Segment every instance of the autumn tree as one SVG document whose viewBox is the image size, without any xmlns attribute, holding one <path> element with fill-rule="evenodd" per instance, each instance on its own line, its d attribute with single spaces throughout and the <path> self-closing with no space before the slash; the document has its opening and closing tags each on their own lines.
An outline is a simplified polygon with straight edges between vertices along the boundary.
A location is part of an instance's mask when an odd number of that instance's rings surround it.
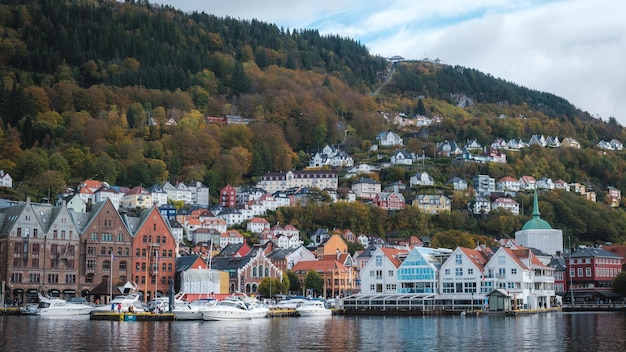
<svg viewBox="0 0 626 352">
<path fill-rule="evenodd" d="M 304 280 L 304 287 L 305 293 L 311 289 L 313 297 L 318 297 L 324 295 L 323 289 L 324 289 L 323 279 L 321 275 L 315 270 L 311 269 L 306 273 Z"/>
</svg>

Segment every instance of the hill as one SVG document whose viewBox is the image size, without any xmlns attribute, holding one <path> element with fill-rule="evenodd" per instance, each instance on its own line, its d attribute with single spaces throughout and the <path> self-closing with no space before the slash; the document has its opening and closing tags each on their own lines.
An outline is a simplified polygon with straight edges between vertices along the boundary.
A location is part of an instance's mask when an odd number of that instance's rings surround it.
<svg viewBox="0 0 626 352">
<path fill-rule="evenodd" d="M 327 144 L 337 144 L 361 162 L 375 159 L 369 150 L 377 133 L 391 128 L 407 138 L 407 150 L 430 157 L 432 162 L 426 166 L 440 184 L 452 175 L 468 177 L 482 171 L 494 177 L 532 175 L 585 183 L 600 192 L 609 184 L 626 190 L 625 162 L 623 153 L 604 153 L 594 148 L 600 140 L 626 140 L 623 128 L 614 121 L 601 122 L 553 94 L 534 91 L 471 69 L 424 61 L 391 62 L 370 54 L 364 46 L 349 38 L 320 34 L 314 30 L 288 30 L 258 21 L 245 21 L 197 13 L 186 14 L 172 8 L 144 3 L 108 1 L 10 1 L 0 4 L 0 119 L 0 169 L 10 172 L 20 192 L 37 197 L 52 195 L 87 178 L 95 178 L 119 185 L 151 185 L 156 183 L 199 180 L 210 186 L 214 197 L 223 185 L 253 184 L 265 172 L 301 168 L 309 164 L 310 153 Z M 576 138 L 584 148 L 580 150 L 554 150 L 531 148 L 509 156 L 509 164 L 457 166 L 435 155 L 435 144 L 446 140 L 462 142 L 472 138 L 487 146 L 497 138 L 529 139 L 534 134 Z M 399 127 L 384 119 L 382 113 L 442 117 L 442 123 L 426 128 Z M 380 173 L 381 181 L 389 182 L 406 179 L 413 170 L 391 169 Z M 228 115 L 239 116 L 251 123 L 228 125 L 209 123 L 207 117 L 223 118 Z M 479 226 L 462 225 L 471 231 L 494 234 Z M 602 236 L 600 229 L 581 237 L 591 239 Z M 609 236 L 615 243 L 622 235 L 616 230 Z M 398 230 L 390 222 L 381 231 Z M 386 77 L 389 82 L 378 90 Z"/>
</svg>

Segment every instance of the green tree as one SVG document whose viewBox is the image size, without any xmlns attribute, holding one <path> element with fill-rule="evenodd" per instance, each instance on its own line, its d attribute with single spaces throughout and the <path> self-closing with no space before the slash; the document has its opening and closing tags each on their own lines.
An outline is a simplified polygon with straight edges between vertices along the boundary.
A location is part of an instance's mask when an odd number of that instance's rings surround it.
<svg viewBox="0 0 626 352">
<path fill-rule="evenodd" d="M 284 274 L 288 277 L 290 284 L 288 289 L 288 293 L 293 294 L 293 293 L 298 294 L 300 293 L 302 287 L 297 275 L 293 272 L 293 271 L 289 270 Z"/>
<path fill-rule="evenodd" d="M 312 269 L 306 273 L 304 280 L 304 286 L 305 294 L 307 290 L 312 290 L 313 297 L 317 297 L 323 294 L 323 279 L 319 273 Z"/>
<path fill-rule="evenodd" d="M 623 299 L 626 294 L 626 271 L 622 271 L 616 275 L 613 281 L 612 290 L 615 293 L 621 295 Z"/>
<path fill-rule="evenodd" d="M 277 294 L 283 294 L 287 292 L 287 288 L 281 280 L 276 278 L 265 277 L 259 284 L 257 289 L 258 293 L 264 297 L 271 297 Z"/>
<path fill-rule="evenodd" d="M 466 232 L 458 230 L 450 230 L 446 231 L 442 231 L 435 233 L 432 239 L 432 248 L 445 248 L 454 249 L 457 247 L 474 248 L 474 245 L 472 235 Z"/>
</svg>

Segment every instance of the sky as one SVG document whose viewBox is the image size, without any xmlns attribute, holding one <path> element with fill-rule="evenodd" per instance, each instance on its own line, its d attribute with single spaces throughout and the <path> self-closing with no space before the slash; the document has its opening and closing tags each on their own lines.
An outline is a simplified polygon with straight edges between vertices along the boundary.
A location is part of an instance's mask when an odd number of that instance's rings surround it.
<svg viewBox="0 0 626 352">
<path fill-rule="evenodd" d="M 626 19 L 626 1 L 614 0 L 339 0 L 229 0 L 154 0 L 153 4 L 167 4 L 186 12 L 194 11 L 249 20 L 255 19 L 289 29 L 316 29 L 323 34 L 333 34 L 354 39 L 367 47 L 371 54 L 386 57 L 399 55 L 407 59 L 439 59 L 447 64 L 476 69 L 482 72 L 531 89 L 552 93 L 565 99 L 580 109 L 606 121 L 613 116 L 621 125 L 626 126 L 626 113 L 621 109 L 622 99 L 626 99 Z"/>
</svg>

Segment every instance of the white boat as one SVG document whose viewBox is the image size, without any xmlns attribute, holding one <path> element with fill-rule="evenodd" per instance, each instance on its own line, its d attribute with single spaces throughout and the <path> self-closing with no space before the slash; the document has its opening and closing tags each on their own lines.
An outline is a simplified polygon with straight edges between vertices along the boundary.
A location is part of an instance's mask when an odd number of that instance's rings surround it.
<svg viewBox="0 0 626 352">
<path fill-rule="evenodd" d="M 215 298 L 201 298 L 192 301 L 189 303 L 176 304 L 172 310 L 172 312 L 175 316 L 177 320 L 203 320 L 203 315 L 202 313 L 205 308 L 211 307 L 216 305 L 217 301 Z"/>
<path fill-rule="evenodd" d="M 85 304 L 70 303 L 65 300 L 58 298 L 50 298 L 39 295 L 39 301 L 38 310 L 40 316 L 65 316 L 88 315 L 94 310 L 93 306 Z"/>
<path fill-rule="evenodd" d="M 261 318 L 265 318 L 270 310 L 265 307 L 261 307 L 257 302 L 248 302 L 243 300 L 231 299 L 226 299 L 218 302 L 213 306 L 202 309 L 203 320 L 241 320 Z"/>
<path fill-rule="evenodd" d="M 39 315 L 39 309 L 37 304 L 29 303 L 20 307 L 20 313 L 23 315 Z"/>
<path fill-rule="evenodd" d="M 332 316 L 332 311 L 325 306 L 324 302 L 317 300 L 311 300 L 307 302 L 296 308 L 296 313 L 302 317 L 319 316 Z"/>
<path fill-rule="evenodd" d="M 121 305 L 121 309 L 119 311 L 124 312 L 140 312 L 144 311 L 143 304 L 140 300 L 140 296 L 135 294 L 131 294 L 129 295 L 122 295 L 114 297 L 109 304 L 101 305 L 94 309 L 95 312 L 113 312 L 118 313 L 118 309 L 118 305 Z"/>
<path fill-rule="evenodd" d="M 161 297 L 156 297 L 153 301 L 149 302 L 146 308 L 147 311 L 161 313 L 170 311 L 169 302 L 169 296 L 163 296 Z M 188 303 L 175 295 L 173 304 L 172 309 L 173 310 L 175 306 L 181 306 Z"/>
<path fill-rule="evenodd" d="M 295 309 L 309 301 L 308 299 L 294 298 L 288 298 L 277 303 L 274 307 L 277 309 Z"/>
</svg>

